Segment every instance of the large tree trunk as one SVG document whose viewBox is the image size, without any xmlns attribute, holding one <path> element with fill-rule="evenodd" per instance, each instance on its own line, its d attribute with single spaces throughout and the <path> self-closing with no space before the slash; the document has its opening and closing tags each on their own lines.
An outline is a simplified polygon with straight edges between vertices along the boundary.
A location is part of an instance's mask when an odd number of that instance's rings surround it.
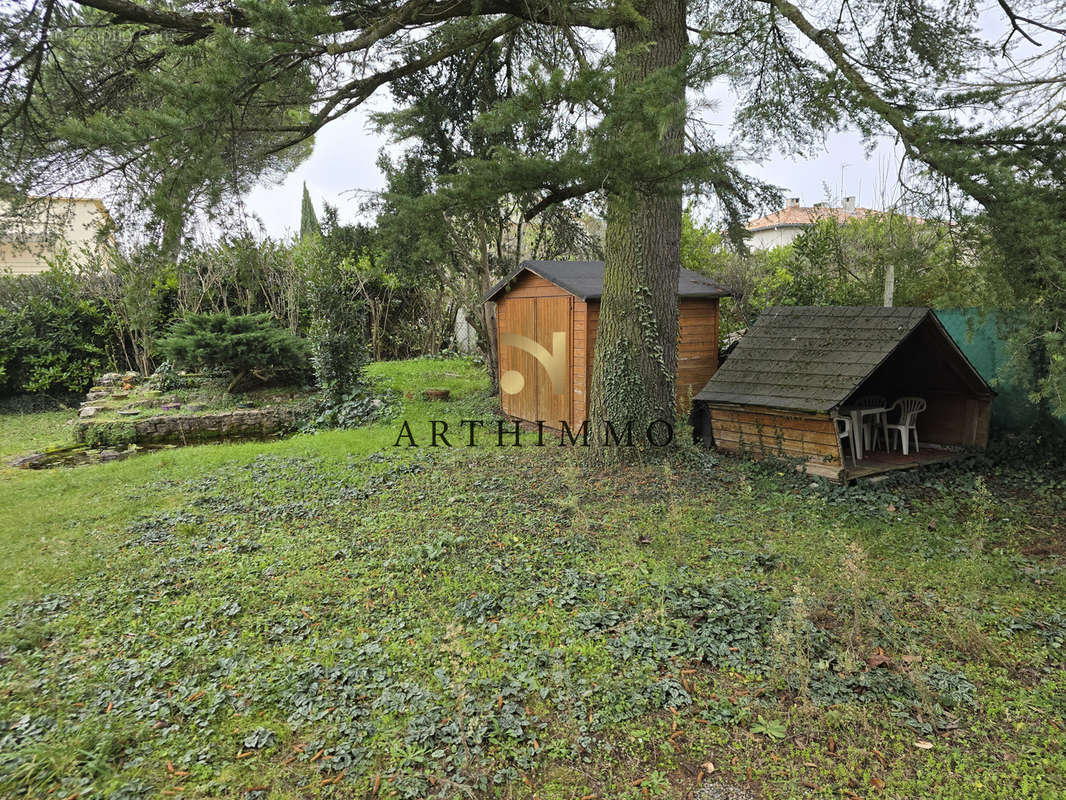
<svg viewBox="0 0 1066 800">
<path fill-rule="evenodd" d="M 498 394 L 499 388 L 499 354 L 497 336 L 496 303 L 481 302 L 480 307 L 485 333 L 487 350 L 484 354 L 489 373 L 492 395 Z M 480 254 L 478 265 L 478 284 L 481 297 L 485 297 L 492 287 L 492 280 L 488 246 L 488 240 L 484 221 L 479 226 Z"/>
<path fill-rule="evenodd" d="M 590 397 L 590 437 L 602 444 L 606 421 L 618 432 L 631 423 L 634 443 L 642 441 L 649 424 L 659 419 L 672 423 L 676 416 L 674 394 L 677 357 L 678 314 L 677 297 L 682 210 L 681 183 L 670 179 L 615 183 L 607 198 L 606 264 Z M 620 61 L 614 89 L 620 98 L 634 91 L 647 77 L 660 70 L 674 68 L 672 78 L 641 87 L 642 107 L 626 114 L 622 135 L 631 135 L 657 150 L 647 160 L 668 162 L 683 152 L 685 86 L 681 67 L 686 41 L 684 0 L 647 0 L 636 5 L 648 24 L 623 26 L 613 32 Z M 670 110 L 665 120 L 662 109 Z"/>
</svg>

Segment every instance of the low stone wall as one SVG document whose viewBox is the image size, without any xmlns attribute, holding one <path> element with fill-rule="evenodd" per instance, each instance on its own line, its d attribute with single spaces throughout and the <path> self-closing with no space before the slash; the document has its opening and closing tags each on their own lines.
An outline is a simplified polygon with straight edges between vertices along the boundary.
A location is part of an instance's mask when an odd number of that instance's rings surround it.
<svg viewBox="0 0 1066 800">
<path fill-rule="evenodd" d="M 253 438 L 293 430 L 297 424 L 297 411 L 291 408 L 263 408 L 259 409 L 245 409 L 201 415 L 176 415 L 156 416 L 133 420 L 94 421 L 90 419 L 78 422 L 75 431 L 75 440 L 91 447 L 116 446 L 131 444 L 183 444 L 233 438 Z"/>
</svg>

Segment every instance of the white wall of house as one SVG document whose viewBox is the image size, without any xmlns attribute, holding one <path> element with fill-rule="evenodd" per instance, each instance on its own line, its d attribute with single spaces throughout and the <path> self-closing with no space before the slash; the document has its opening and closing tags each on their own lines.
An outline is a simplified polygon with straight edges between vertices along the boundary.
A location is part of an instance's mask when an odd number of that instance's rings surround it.
<svg viewBox="0 0 1066 800">
<path fill-rule="evenodd" d="M 748 242 L 749 249 L 754 251 L 771 249 L 775 247 L 784 246 L 792 243 L 803 231 L 806 226 L 794 225 L 789 225 L 753 231 Z"/>
<path fill-rule="evenodd" d="M 853 219 L 861 219 L 870 214 L 881 213 L 857 207 L 855 196 L 844 197 L 842 207 L 834 208 L 823 202 L 817 203 L 812 206 L 801 206 L 799 197 L 790 197 L 783 209 L 749 221 L 746 226 L 751 233 L 748 245 L 751 250 L 765 250 L 790 244 L 801 235 L 803 231 L 816 221 L 828 218 L 843 223 Z"/>
<path fill-rule="evenodd" d="M 100 242 L 100 233 L 111 221 L 101 200 L 88 198 L 57 198 L 41 204 L 29 219 L 23 220 L 4 219 L 0 234 L 0 272 L 19 274 L 35 274 L 49 269 L 49 261 L 66 249 L 76 262 L 85 248 L 98 255 L 106 254 L 105 244 L 114 242 L 109 233 L 107 242 Z"/>
</svg>

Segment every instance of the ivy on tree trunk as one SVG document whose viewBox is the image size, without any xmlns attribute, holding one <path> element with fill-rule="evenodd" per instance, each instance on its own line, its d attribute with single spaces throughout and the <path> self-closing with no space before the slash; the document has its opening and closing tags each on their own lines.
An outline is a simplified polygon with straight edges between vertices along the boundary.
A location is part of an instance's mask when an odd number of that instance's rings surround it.
<svg viewBox="0 0 1066 800">
<path fill-rule="evenodd" d="M 682 200 L 680 180 L 668 179 L 648 182 L 636 181 L 608 194 L 604 281 L 593 366 L 589 421 L 596 443 L 605 444 L 604 429 L 608 420 L 618 432 L 631 423 L 636 443 L 649 424 L 658 419 L 672 421 L 675 416 L 674 386 L 676 373 L 678 318 L 677 291 L 680 263 Z M 679 0 L 650 0 L 638 8 L 647 23 L 620 25 L 614 32 L 619 64 L 615 85 L 616 95 L 638 90 L 643 100 L 639 113 L 626 115 L 637 141 L 652 142 L 659 151 L 650 155 L 664 162 L 682 156 L 685 91 L 682 65 L 686 43 L 684 3 Z"/>
</svg>

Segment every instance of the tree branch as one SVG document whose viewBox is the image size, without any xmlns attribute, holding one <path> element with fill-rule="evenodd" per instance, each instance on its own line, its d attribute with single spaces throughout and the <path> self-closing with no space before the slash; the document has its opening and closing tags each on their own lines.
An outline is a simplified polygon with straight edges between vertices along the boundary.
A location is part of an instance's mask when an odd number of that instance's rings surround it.
<svg viewBox="0 0 1066 800">
<path fill-rule="evenodd" d="M 1029 42 L 1035 46 L 1042 46 L 1035 38 L 1022 28 L 1020 23 L 1024 23 L 1055 34 L 1066 36 L 1066 28 L 1058 28 L 1030 18 L 1019 15 L 1014 11 L 1006 0 L 997 0 L 998 4 L 1007 16 L 1012 28 L 1012 33 L 1017 32 Z M 1003 46 L 1004 54 L 1010 38 L 1009 34 Z"/>
<path fill-rule="evenodd" d="M 24 57 L 28 58 L 32 54 L 34 61 L 33 67 L 28 77 L 23 99 L 7 118 L 0 123 L 0 129 L 4 128 L 29 108 L 34 88 L 39 80 L 45 53 L 48 43 L 51 24 L 55 4 L 55 0 L 47 0 L 45 11 L 42 21 L 41 37 Z M 14 74 L 16 69 L 12 69 L 10 75 Z M 21 65 L 22 59 L 16 65 L 16 67 Z M 20 153 L 22 148 L 20 143 Z"/>
<path fill-rule="evenodd" d="M 438 2 L 423 0 L 408 0 L 395 8 L 379 10 L 383 18 L 379 25 L 368 31 L 366 17 L 350 12 L 329 18 L 335 25 L 319 33 L 334 33 L 340 31 L 367 31 L 354 42 L 340 46 L 340 52 L 364 49 L 394 31 L 448 21 L 452 19 L 506 14 L 531 22 L 554 25 L 565 24 L 608 30 L 622 20 L 621 12 L 588 6 L 562 7 L 547 0 L 442 0 Z M 197 32 L 219 25 L 231 28 L 241 28 L 249 23 L 247 15 L 239 9 L 231 7 L 220 13 L 195 12 L 181 13 L 148 8 L 128 0 L 75 0 L 78 4 L 109 13 L 119 20 L 170 29 Z"/>
<path fill-rule="evenodd" d="M 922 131 L 910 123 L 900 108 L 885 100 L 848 59 L 845 46 L 833 31 L 817 28 L 806 18 L 801 10 L 788 0 L 766 0 L 787 19 L 810 41 L 822 51 L 862 98 L 866 105 L 873 111 L 898 134 L 907 153 L 933 169 L 949 177 L 976 200 L 984 204 L 993 200 L 987 188 L 960 169 L 951 165 L 924 146 L 927 142 Z"/>
<path fill-rule="evenodd" d="M 551 188 L 547 194 L 523 212 L 522 216 L 525 221 L 529 222 L 542 212 L 553 205 L 588 194 L 598 187 L 589 184 L 579 183 L 567 187 L 557 188 Z"/>
<path fill-rule="evenodd" d="M 298 134 L 270 149 L 266 154 L 271 155 L 299 143 L 312 136 L 326 124 L 351 110 L 367 100 L 378 88 L 398 78 L 408 76 L 481 43 L 494 40 L 518 28 L 524 21 L 514 17 L 505 17 L 484 29 L 458 39 L 447 46 L 410 61 L 405 62 L 367 77 L 355 79 L 338 89 L 306 125 L 277 128 L 273 130 L 293 132 Z"/>
<path fill-rule="evenodd" d="M 128 0 L 75 0 L 78 4 L 111 14 L 118 20 L 176 30 L 191 32 L 198 32 L 209 30 L 214 23 L 234 28 L 246 19 L 236 8 L 224 14 L 210 14 L 202 12 L 179 13 L 144 7 Z"/>
</svg>

